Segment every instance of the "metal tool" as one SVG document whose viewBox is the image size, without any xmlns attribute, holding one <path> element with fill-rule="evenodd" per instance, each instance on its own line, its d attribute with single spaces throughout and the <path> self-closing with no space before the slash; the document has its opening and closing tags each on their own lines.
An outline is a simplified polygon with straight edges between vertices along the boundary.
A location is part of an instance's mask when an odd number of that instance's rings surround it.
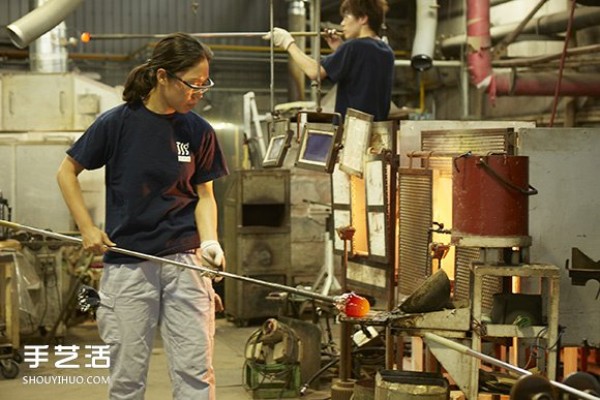
<svg viewBox="0 0 600 400">
<path fill-rule="evenodd" d="M 424 334 L 425 341 L 430 347 L 433 343 L 444 346 L 460 353 L 474 357 L 495 366 L 506 369 L 524 376 L 529 376 L 534 374 L 530 371 L 526 370 L 482 353 L 478 352 L 452 340 L 451 340 L 429 332 Z M 567 385 L 567 384 L 549 380 L 551 385 L 561 390 L 586 400 L 600 400 L 600 398 L 586 392 L 579 390 Z M 526 386 L 530 386 L 528 382 Z"/>
<path fill-rule="evenodd" d="M 93 34 L 89 32 L 83 32 L 80 37 L 82 42 L 87 43 L 93 40 L 109 40 L 132 39 L 161 39 L 166 37 L 170 34 L 130 34 L 126 33 L 114 34 Z M 205 33 L 189 33 L 189 35 L 200 39 L 221 38 L 251 38 L 256 37 L 261 38 L 270 33 L 268 32 L 216 32 L 212 33 L 209 32 Z M 297 31 L 299 32 L 289 32 L 292 36 L 303 37 L 317 36 L 331 33 L 329 32 Z M 333 32 L 341 37 L 344 32 L 338 31 Z"/>
<path fill-rule="evenodd" d="M 331 297 L 299 288 L 292 287 L 272 282 L 265 281 L 249 277 L 221 271 L 206 267 L 193 265 L 135 251 L 125 249 L 114 246 L 106 248 L 110 251 L 147 260 L 182 267 L 198 271 L 213 276 L 233 279 L 268 287 L 281 291 L 325 302 L 331 304 L 337 304 L 345 300 L 344 296 Z M 82 244 L 82 239 L 77 237 L 70 236 L 46 230 L 20 224 L 4 220 L 0 220 L 0 225 L 13 230 L 21 230 L 42 235 L 59 240 Z"/>
</svg>

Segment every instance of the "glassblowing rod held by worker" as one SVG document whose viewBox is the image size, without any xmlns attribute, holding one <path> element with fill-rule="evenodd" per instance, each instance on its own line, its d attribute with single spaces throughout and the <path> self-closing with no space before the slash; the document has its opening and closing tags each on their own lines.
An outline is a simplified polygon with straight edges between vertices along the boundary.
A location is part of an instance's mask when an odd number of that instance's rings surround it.
<svg viewBox="0 0 600 400">
<path fill-rule="evenodd" d="M 214 84 L 210 77 L 209 68 L 212 52 L 207 46 L 188 34 L 174 33 L 160 40 L 154 48 L 150 59 L 130 71 L 125 83 L 122 104 L 103 113 L 68 150 L 57 174 L 60 189 L 81 234 L 84 249 L 103 256 L 104 265 L 99 291 L 101 305 L 97 310 L 98 330 L 110 353 L 110 373 L 109 396 L 111 400 L 143 400 L 155 330 L 159 327 L 167 357 L 174 400 L 215 400 L 215 379 L 213 367 L 213 352 L 215 325 L 215 308 L 220 304 L 212 286 L 212 280 L 200 271 L 160 262 L 142 259 L 106 250 L 112 245 L 186 264 L 223 268 L 226 261 L 217 237 L 217 207 L 213 192 L 213 180 L 228 174 L 224 156 L 212 126 L 193 110 L 203 96 Z M 105 166 L 106 206 L 105 231 L 96 226 L 86 208 L 78 178 L 82 170 L 94 170 Z"/>
<path fill-rule="evenodd" d="M 320 64 L 308 55 L 298 46 L 290 33 L 284 29 L 277 27 L 262 38 L 268 40 L 272 38 L 274 45 L 288 52 L 292 59 L 310 79 L 317 80 L 317 69 L 322 80 L 326 78 L 337 85 L 335 111 L 344 116 L 349 107 L 373 115 L 375 121 L 386 120 L 389 116 L 394 69 L 394 54 L 391 48 L 379 35 L 388 7 L 386 0 L 344 0 L 340 6 L 341 24 L 345 41 L 333 30 L 324 31 L 323 37 L 334 52 L 322 58 Z"/>
</svg>

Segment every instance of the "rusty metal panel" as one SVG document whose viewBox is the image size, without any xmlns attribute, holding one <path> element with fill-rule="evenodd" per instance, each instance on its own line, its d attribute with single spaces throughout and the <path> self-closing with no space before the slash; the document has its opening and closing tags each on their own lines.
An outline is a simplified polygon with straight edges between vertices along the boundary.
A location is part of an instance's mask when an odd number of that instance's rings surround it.
<svg viewBox="0 0 600 400">
<path fill-rule="evenodd" d="M 226 196 L 224 211 L 224 244 L 227 257 L 227 270 L 233 273 L 282 284 L 290 284 L 294 272 L 290 265 L 291 238 L 290 231 L 290 183 L 289 170 L 240 170 L 233 173 L 230 187 Z M 277 316 L 279 303 L 265 299 L 269 291 L 257 285 L 241 284 L 232 280 L 225 280 L 225 303 L 228 317 L 236 323 L 243 325 L 252 319 Z"/>
<path fill-rule="evenodd" d="M 455 264 L 455 276 L 454 301 L 466 301 L 470 300 L 471 286 L 471 263 L 481 258 L 479 248 L 461 247 L 456 247 Z M 502 291 L 502 279 L 498 277 L 487 276 L 483 278 L 482 303 L 482 308 L 485 312 L 491 310 L 493 299 L 493 295 Z"/>
<path fill-rule="evenodd" d="M 464 130 L 470 130 L 507 129 L 512 128 L 515 132 L 522 128 L 535 128 L 535 122 L 517 121 L 479 121 L 481 120 L 469 121 L 437 120 L 423 120 L 415 121 L 409 120 L 407 121 L 401 121 L 398 133 L 398 143 L 401 150 L 400 159 L 402 167 L 407 167 L 409 163 L 409 159 L 408 154 L 414 151 L 419 151 L 424 150 L 422 138 L 422 134 L 426 131 L 451 130 L 457 131 Z M 432 149 L 438 151 L 440 150 Z"/>
<path fill-rule="evenodd" d="M 455 254 L 455 274 L 454 297 L 454 301 L 466 301 L 470 300 L 470 289 L 471 285 L 470 280 L 470 270 L 471 262 L 478 260 L 480 256 L 480 249 L 478 248 L 456 247 Z"/>
<path fill-rule="evenodd" d="M 513 133 L 512 128 L 500 128 L 498 129 L 460 129 L 423 131 L 421 135 L 422 147 L 422 151 L 438 153 L 453 153 L 460 154 L 470 151 L 480 154 L 486 154 L 490 152 L 506 152 L 513 155 L 512 137 Z M 451 157 L 443 158 L 432 158 L 429 164 L 429 168 L 451 171 L 452 161 Z"/>
<path fill-rule="evenodd" d="M 403 169 L 399 170 L 399 238 L 398 299 L 402 295 L 408 295 L 418 288 L 431 273 L 431 267 L 428 247 L 429 243 L 429 229 L 432 223 L 432 175 L 431 170 L 419 169 Z"/>
</svg>

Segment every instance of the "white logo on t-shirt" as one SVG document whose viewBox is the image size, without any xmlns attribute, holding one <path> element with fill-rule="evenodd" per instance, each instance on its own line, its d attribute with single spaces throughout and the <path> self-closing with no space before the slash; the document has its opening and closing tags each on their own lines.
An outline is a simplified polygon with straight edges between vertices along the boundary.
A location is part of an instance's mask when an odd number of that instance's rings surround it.
<svg viewBox="0 0 600 400">
<path fill-rule="evenodd" d="M 189 143 L 175 142 L 177 143 L 178 159 L 179 162 L 190 162 L 191 158 L 189 154 Z"/>
</svg>

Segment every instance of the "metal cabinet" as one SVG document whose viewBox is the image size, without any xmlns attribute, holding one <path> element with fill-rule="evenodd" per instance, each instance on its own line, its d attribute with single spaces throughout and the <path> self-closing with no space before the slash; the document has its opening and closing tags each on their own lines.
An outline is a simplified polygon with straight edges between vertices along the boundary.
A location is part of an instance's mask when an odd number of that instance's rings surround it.
<svg viewBox="0 0 600 400">
<path fill-rule="evenodd" d="M 224 248 L 227 260 L 227 270 L 233 273 L 275 283 L 287 285 L 291 283 L 290 190 L 290 175 L 288 170 L 241 170 L 234 173 L 225 197 L 224 218 Z M 267 295 L 274 290 L 266 287 L 234 280 L 225 280 L 225 311 L 229 319 L 241 326 L 246 325 L 250 320 L 277 316 L 280 306 L 277 301 L 268 300 Z"/>
</svg>

